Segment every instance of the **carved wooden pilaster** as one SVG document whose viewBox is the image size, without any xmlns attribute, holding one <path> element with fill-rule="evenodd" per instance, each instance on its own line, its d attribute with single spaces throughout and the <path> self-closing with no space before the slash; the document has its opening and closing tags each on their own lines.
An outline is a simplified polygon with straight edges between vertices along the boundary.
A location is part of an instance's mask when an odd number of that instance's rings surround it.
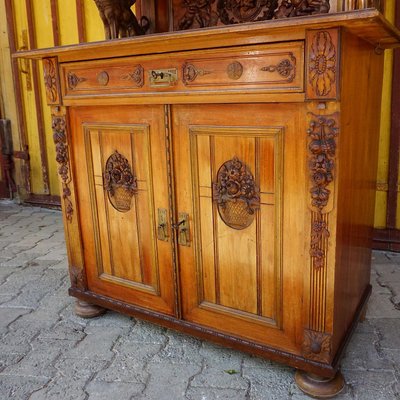
<svg viewBox="0 0 400 400">
<path fill-rule="evenodd" d="M 310 296 L 308 328 L 304 333 L 304 339 L 302 348 L 304 357 L 317 361 L 330 362 L 330 335 L 326 333 L 326 321 L 328 266 L 330 227 L 330 213 L 333 207 L 334 197 L 336 151 L 337 145 L 336 140 L 339 133 L 339 114 L 323 115 L 316 115 L 309 112 L 309 126 L 307 130 L 308 140 L 308 161 L 310 204 L 310 229 L 311 233 L 309 250 L 310 258 Z"/>
<path fill-rule="evenodd" d="M 339 79 L 340 72 L 339 53 L 340 37 L 338 29 L 327 29 L 325 30 L 313 30 L 307 31 L 306 36 L 306 96 L 308 100 L 333 100 L 339 98 Z"/>
<path fill-rule="evenodd" d="M 64 107 L 54 106 L 51 108 L 52 120 L 53 138 L 56 148 L 56 160 L 58 164 L 58 172 L 60 181 L 61 195 L 61 202 L 63 211 L 65 235 L 67 244 L 70 276 L 72 287 L 82 290 L 87 290 L 87 283 L 84 265 L 83 251 L 77 203 L 75 196 L 73 176 L 73 172 L 71 166 L 71 150 L 69 144 L 68 123 L 66 115 L 66 110 Z"/>
</svg>

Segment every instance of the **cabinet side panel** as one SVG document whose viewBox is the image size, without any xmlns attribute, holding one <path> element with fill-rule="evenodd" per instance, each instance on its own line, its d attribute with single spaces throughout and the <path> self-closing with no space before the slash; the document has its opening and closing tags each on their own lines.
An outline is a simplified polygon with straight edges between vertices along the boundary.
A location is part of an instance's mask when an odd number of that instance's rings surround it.
<svg viewBox="0 0 400 400">
<path fill-rule="evenodd" d="M 337 239 L 336 258 L 333 349 L 335 353 L 338 349 L 355 316 L 356 311 L 370 282 L 370 276 L 372 233 L 374 214 L 380 115 L 383 62 L 383 55 L 378 55 L 370 45 L 344 31 L 342 45 L 342 75 L 341 130 L 339 137 L 339 158 L 337 212 Z"/>
</svg>

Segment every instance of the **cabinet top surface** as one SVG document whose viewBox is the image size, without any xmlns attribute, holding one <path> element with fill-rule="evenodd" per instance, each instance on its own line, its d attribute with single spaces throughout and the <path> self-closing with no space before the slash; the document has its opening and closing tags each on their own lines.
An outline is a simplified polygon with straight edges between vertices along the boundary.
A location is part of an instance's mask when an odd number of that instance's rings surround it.
<svg viewBox="0 0 400 400">
<path fill-rule="evenodd" d="M 233 25 L 235 26 L 206 28 L 192 30 L 153 34 L 131 38 L 104 41 L 17 52 L 12 57 L 38 59 L 57 56 L 60 62 L 131 56 L 133 55 L 160 54 L 178 51 L 196 50 L 223 47 L 304 39 L 306 29 L 322 29 L 334 27 L 341 27 L 362 38 L 374 46 L 385 48 L 391 48 L 400 46 L 400 31 L 391 24 L 376 9 L 369 9 L 349 12 L 336 13 L 286 19 L 281 19 L 264 22 Z"/>
</svg>

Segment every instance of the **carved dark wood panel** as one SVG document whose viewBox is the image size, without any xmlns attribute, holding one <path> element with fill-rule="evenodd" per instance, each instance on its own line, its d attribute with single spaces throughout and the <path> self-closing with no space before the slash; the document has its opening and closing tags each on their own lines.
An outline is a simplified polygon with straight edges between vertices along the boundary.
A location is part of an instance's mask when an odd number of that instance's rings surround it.
<svg viewBox="0 0 400 400">
<path fill-rule="evenodd" d="M 221 25 L 228 25 L 240 23 L 253 22 L 282 18 L 295 17 L 329 12 L 330 7 L 329 0 L 182 0 L 173 0 L 174 20 L 174 30 L 182 30 L 194 28 L 200 28 Z"/>
</svg>

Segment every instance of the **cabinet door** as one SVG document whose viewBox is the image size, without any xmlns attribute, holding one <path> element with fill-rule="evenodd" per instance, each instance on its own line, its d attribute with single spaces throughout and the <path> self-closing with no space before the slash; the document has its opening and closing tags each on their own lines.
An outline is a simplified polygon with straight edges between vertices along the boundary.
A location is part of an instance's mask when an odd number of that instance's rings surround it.
<svg viewBox="0 0 400 400">
<path fill-rule="evenodd" d="M 94 292 L 171 315 L 175 313 L 175 295 L 171 240 L 170 241 L 167 166 L 167 158 L 165 148 L 165 135 L 164 110 L 162 106 L 128 106 L 123 107 L 77 107 L 70 110 L 74 161 L 85 257 L 85 265 L 89 289 Z"/>
<path fill-rule="evenodd" d="M 298 350 L 298 344 L 301 340 L 302 301 L 304 254 L 303 234 L 306 184 L 304 170 L 305 135 L 300 127 L 304 126 L 302 105 L 214 105 L 172 106 L 172 126 L 174 133 L 174 148 L 177 212 L 189 214 L 190 242 L 179 245 L 180 274 L 183 311 L 183 318 L 229 334 L 294 351 Z"/>
</svg>

